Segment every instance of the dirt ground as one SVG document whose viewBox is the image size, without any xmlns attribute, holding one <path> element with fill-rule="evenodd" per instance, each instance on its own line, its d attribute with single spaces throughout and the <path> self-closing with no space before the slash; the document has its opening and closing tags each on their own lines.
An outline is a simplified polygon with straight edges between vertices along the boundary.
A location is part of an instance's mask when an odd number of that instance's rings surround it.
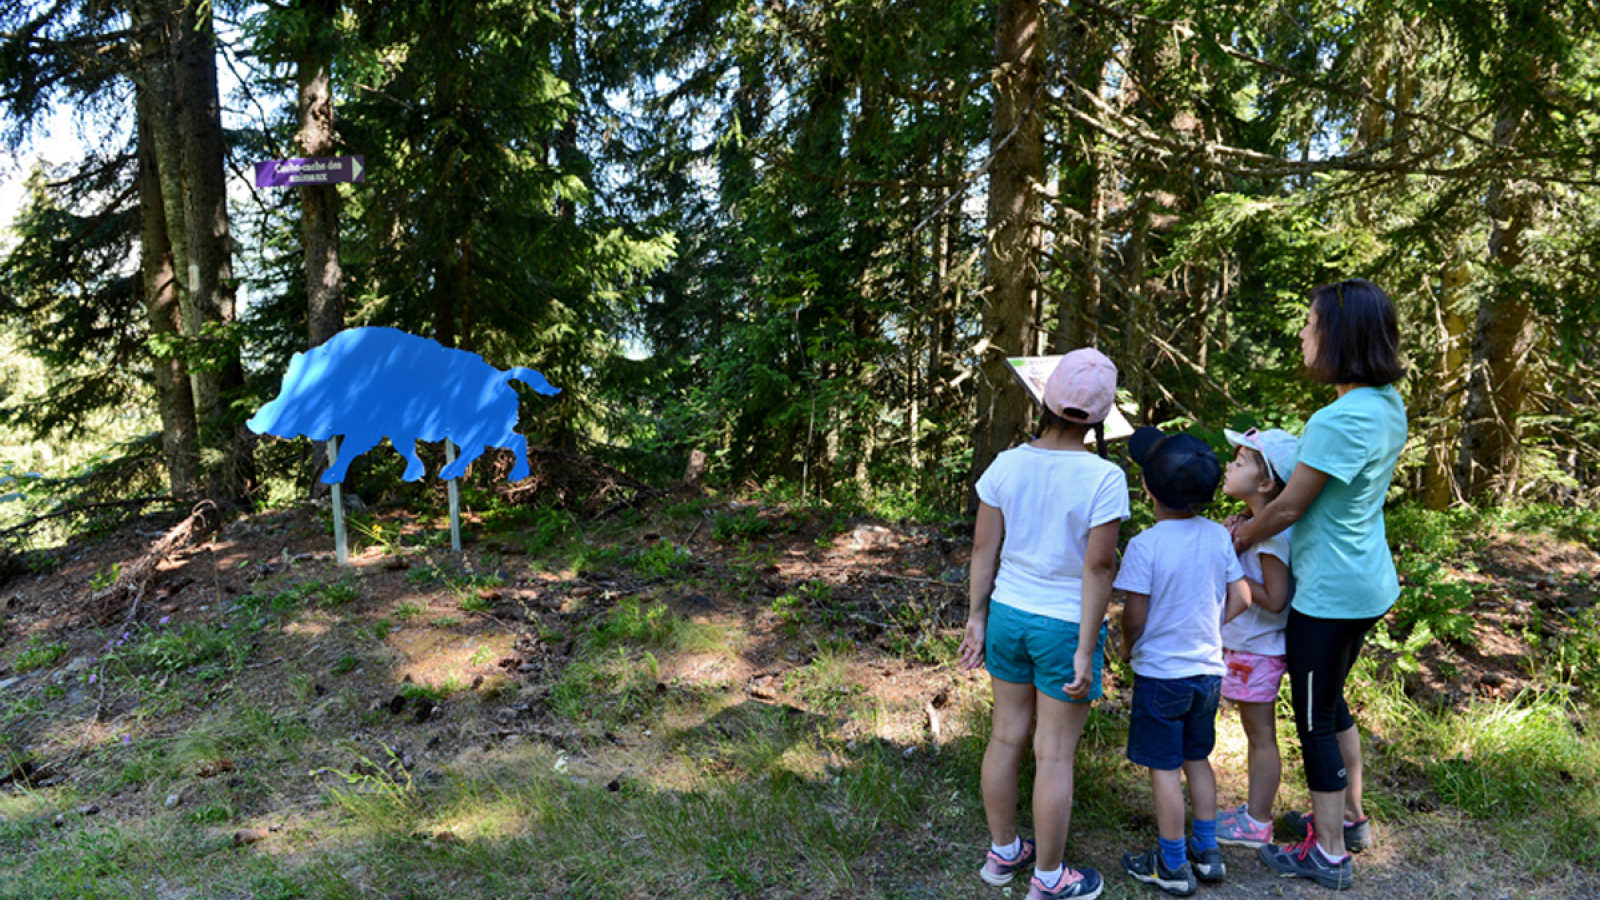
<svg viewBox="0 0 1600 900">
<path fill-rule="evenodd" d="M 173 711 L 159 723 L 133 719 L 137 697 L 92 697 L 71 674 L 90 668 L 117 631 L 213 623 L 251 592 L 342 580 L 354 586 L 355 599 L 324 615 L 305 614 L 258 646 L 232 689 L 249 702 L 270 706 L 293 694 L 313 723 L 338 713 L 332 694 L 352 691 L 395 714 L 353 736 L 365 745 L 396 747 L 427 762 L 452 759 L 513 733 L 557 742 L 573 739 L 571 726 L 552 717 L 547 692 L 574 649 L 571 635 L 589 618 L 630 597 L 666 602 L 677 613 L 739 632 L 738 653 L 688 654 L 663 662 L 661 688 L 699 684 L 736 685 L 753 701 L 807 708 L 789 676 L 813 660 L 824 635 L 850 642 L 849 675 L 889 713 L 873 725 L 879 736 L 918 744 L 963 728 L 951 699 L 982 694 L 986 681 L 933 656 L 964 621 L 969 540 L 958 527 L 908 526 L 861 520 L 842 523 L 772 505 L 714 501 L 699 518 L 671 519 L 646 512 L 634 527 L 609 530 L 605 540 L 634 551 L 664 540 L 691 553 L 688 584 L 645 579 L 621 565 L 584 575 L 545 570 L 510 541 L 486 533 L 469 515 L 463 556 L 424 543 L 418 526 L 402 510 L 379 513 L 404 547 L 359 541 L 346 569 L 336 566 L 325 514 L 312 504 L 232 518 L 216 533 L 155 562 L 136 608 L 97 609 L 91 601 L 114 573 L 132 571 L 176 522 L 176 516 L 142 518 L 96 540 L 68 546 L 49 573 L 15 576 L 0 587 L 0 695 L 11 700 L 65 685 L 64 705 L 94 711 L 73 725 L 29 735 L 39 765 L 30 772 L 1 773 L 0 788 L 13 787 L 23 775 L 35 787 L 69 782 L 85 746 L 143 726 L 172 730 L 207 713 L 203 705 Z M 1434 703 L 1462 706 L 1475 697 L 1511 697 L 1528 682 L 1526 632 L 1534 610 L 1582 609 L 1596 602 L 1591 581 L 1600 559 L 1590 547 L 1525 536 L 1499 536 L 1471 552 L 1480 585 L 1476 648 L 1429 645 L 1408 690 Z M 1381 825 L 1379 844 L 1358 858 L 1358 897 L 1425 898 L 1600 897 L 1600 877 L 1581 872 L 1529 879 L 1474 823 L 1423 803 L 1400 829 Z M 1229 849 L 1230 882 L 1204 893 L 1217 898 L 1319 896 L 1321 888 L 1274 877 L 1245 850 Z M 1226 732 L 1215 758 L 1223 803 L 1243 795 L 1244 750 L 1236 729 Z M 469 678 L 473 702 L 452 700 L 426 711 L 396 692 L 401 683 L 439 684 Z M 744 542 L 713 539 L 712 516 L 730 512 L 771 522 L 756 553 Z M 131 791 L 95 800 L 103 817 L 137 817 L 163 799 Z M 50 666 L 18 674 L 11 665 L 24 649 L 45 640 L 66 642 L 67 653 Z M 1123 879 L 1114 862 L 1127 847 L 1104 846 L 1085 834 L 1068 850 L 1094 858 L 1112 883 Z M 792 596 L 808 615 L 787 619 L 774 609 L 781 596 Z M 1125 708 L 1128 686 L 1111 683 L 1106 709 Z M 464 588 L 417 576 L 430 569 L 456 573 Z M 462 611 L 464 590 L 478 598 L 482 612 Z M 621 742 L 648 740 L 646 732 L 606 736 Z M 579 517 L 575 527 L 598 534 L 601 523 Z M 1289 769 L 1284 797 L 1301 794 Z M 335 675 L 346 658 L 359 660 L 355 668 Z M 971 847 L 981 854 L 982 834 L 972 834 Z M 923 649 L 907 654 L 907 639 Z"/>
</svg>

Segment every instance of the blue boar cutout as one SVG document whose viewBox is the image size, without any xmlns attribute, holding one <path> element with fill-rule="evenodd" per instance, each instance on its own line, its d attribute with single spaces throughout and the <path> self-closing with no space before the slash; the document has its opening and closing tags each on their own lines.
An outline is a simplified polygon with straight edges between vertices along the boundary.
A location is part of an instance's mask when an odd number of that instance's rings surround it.
<svg viewBox="0 0 1600 900">
<path fill-rule="evenodd" d="M 434 341 L 382 326 L 343 330 L 322 345 L 293 355 L 277 397 L 262 407 L 247 423 L 253 432 L 287 438 L 302 436 L 323 442 L 340 433 L 344 439 L 336 462 L 320 478 L 326 484 L 341 484 L 352 461 L 387 437 L 408 463 L 403 479 L 415 482 L 425 471 L 415 449 L 415 441 L 451 440 L 462 454 L 439 473 L 442 480 L 456 479 L 490 446 L 514 450 L 517 461 L 509 476 L 513 482 L 529 476 L 526 439 L 514 431 L 518 416 L 518 397 L 508 381 L 515 378 L 541 394 L 554 395 L 560 392 L 535 370 L 519 367 L 501 372 L 477 354 L 445 347 Z"/>
</svg>

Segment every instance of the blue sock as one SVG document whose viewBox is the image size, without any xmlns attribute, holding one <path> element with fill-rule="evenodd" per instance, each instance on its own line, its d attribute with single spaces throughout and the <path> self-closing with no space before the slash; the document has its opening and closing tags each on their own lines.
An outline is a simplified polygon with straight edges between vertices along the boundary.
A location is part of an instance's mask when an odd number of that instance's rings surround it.
<svg viewBox="0 0 1600 900">
<path fill-rule="evenodd" d="M 1193 824 L 1193 833 L 1200 850 L 1206 850 L 1218 846 L 1216 839 L 1216 819 L 1204 820 L 1194 819 Z"/>
<path fill-rule="evenodd" d="M 1159 843 L 1163 862 L 1169 871 L 1174 871 L 1183 865 L 1187 859 L 1186 850 L 1186 844 L 1183 839 L 1171 840 L 1160 838 Z"/>
</svg>

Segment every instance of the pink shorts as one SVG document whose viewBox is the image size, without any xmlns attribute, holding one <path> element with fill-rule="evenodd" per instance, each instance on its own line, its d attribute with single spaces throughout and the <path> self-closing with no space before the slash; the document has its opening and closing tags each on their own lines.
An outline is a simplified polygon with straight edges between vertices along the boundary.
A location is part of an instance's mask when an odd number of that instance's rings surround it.
<svg viewBox="0 0 1600 900">
<path fill-rule="evenodd" d="M 1286 671 L 1286 656 L 1266 656 L 1240 651 L 1224 650 L 1224 658 L 1227 669 L 1222 681 L 1222 697 L 1238 702 L 1265 703 L 1277 701 L 1281 679 Z"/>
</svg>

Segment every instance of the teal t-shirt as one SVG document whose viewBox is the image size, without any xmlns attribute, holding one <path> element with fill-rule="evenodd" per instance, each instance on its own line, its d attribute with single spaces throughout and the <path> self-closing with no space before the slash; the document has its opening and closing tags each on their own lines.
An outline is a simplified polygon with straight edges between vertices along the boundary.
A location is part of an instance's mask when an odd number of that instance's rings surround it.
<svg viewBox="0 0 1600 900">
<path fill-rule="evenodd" d="M 1292 538 L 1293 609 L 1318 618 L 1349 619 L 1376 617 L 1388 611 L 1400 594 L 1399 582 L 1386 535 L 1383 504 L 1408 433 L 1404 404 L 1392 386 L 1355 388 L 1311 417 L 1299 442 L 1298 463 L 1328 474 L 1328 481 L 1295 525 Z"/>
</svg>

